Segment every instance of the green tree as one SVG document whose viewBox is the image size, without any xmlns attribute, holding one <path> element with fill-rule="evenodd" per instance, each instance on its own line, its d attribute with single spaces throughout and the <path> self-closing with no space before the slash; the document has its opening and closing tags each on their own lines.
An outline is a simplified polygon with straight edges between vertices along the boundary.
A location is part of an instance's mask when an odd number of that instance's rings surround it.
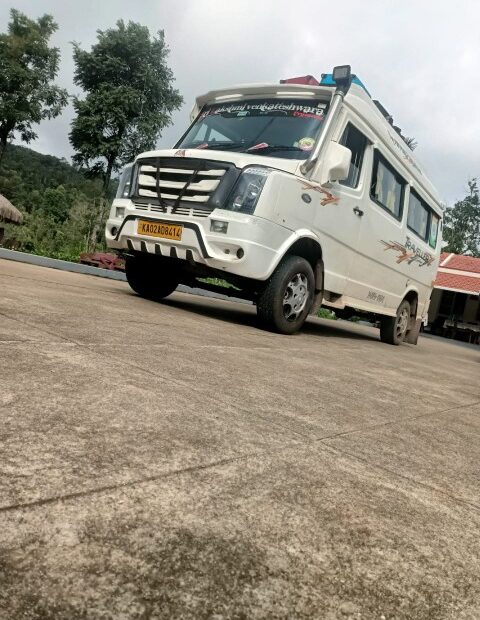
<svg viewBox="0 0 480 620">
<path fill-rule="evenodd" d="M 77 97 L 73 100 L 76 116 L 72 123 L 70 141 L 76 153 L 73 159 L 78 165 L 87 167 L 90 173 L 102 175 L 104 192 L 107 193 L 112 172 L 129 162 L 140 152 L 153 148 L 163 129 L 171 123 L 171 113 L 182 105 L 182 98 L 172 86 L 173 73 L 166 63 L 169 50 L 165 43 L 163 31 L 159 31 L 156 37 L 151 38 L 148 28 L 133 22 L 125 24 L 121 19 L 112 30 L 98 31 L 98 41 L 89 52 L 82 49 L 74 43 L 75 83 L 85 91 L 86 95 L 84 99 Z"/>
<path fill-rule="evenodd" d="M 403 139 L 406 145 L 413 151 L 417 148 L 418 144 L 414 137 L 412 137 L 404 136 Z"/>
<path fill-rule="evenodd" d="M 480 199 L 477 179 L 473 178 L 468 183 L 468 194 L 464 199 L 456 202 L 454 206 L 446 209 L 444 216 L 444 226 L 443 237 L 447 244 L 444 249 L 446 251 L 480 257 Z"/>
<path fill-rule="evenodd" d="M 2 242 L 4 246 L 38 254 L 77 261 L 81 252 L 105 249 L 104 231 L 105 221 L 108 213 L 107 202 L 102 195 L 101 183 L 99 179 L 86 179 L 84 174 L 66 162 L 52 156 L 41 154 L 22 146 L 12 145 L 8 148 L 0 173 L 0 192 L 13 202 L 24 214 L 24 222 L 23 226 L 5 225 L 5 237 Z"/>
<path fill-rule="evenodd" d="M 55 188 L 49 188 L 44 191 L 40 208 L 43 213 L 57 223 L 61 223 L 66 220 L 73 205 L 77 197 L 76 192 L 67 190 L 62 184 Z"/>
<path fill-rule="evenodd" d="M 67 102 L 67 92 L 52 83 L 57 74 L 60 56 L 58 48 L 49 47 L 49 39 L 58 28 L 51 15 L 45 15 L 34 21 L 19 11 L 12 9 L 7 33 L 0 34 L 0 164 L 9 141 L 18 133 L 23 141 L 28 143 L 37 136 L 32 128 L 33 124 L 39 123 L 44 119 L 57 117 Z"/>
</svg>

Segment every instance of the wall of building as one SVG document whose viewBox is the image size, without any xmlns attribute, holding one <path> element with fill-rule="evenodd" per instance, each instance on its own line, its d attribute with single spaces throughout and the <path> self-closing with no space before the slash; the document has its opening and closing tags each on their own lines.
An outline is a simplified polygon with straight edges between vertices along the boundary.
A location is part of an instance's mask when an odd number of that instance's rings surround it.
<svg viewBox="0 0 480 620">
<path fill-rule="evenodd" d="M 478 296 L 469 295 L 466 300 L 463 312 L 463 322 L 480 322 L 477 318 L 479 311 L 480 300 Z M 433 289 L 428 314 L 428 322 L 433 323 L 438 316 L 440 304 L 443 292 L 441 289 Z"/>
<path fill-rule="evenodd" d="M 477 315 L 479 307 L 479 297 L 473 298 L 470 295 L 467 300 L 465 305 L 464 316 L 463 318 L 465 322 L 477 322 Z"/>
<path fill-rule="evenodd" d="M 430 302 L 428 313 L 428 322 L 431 323 L 437 318 L 438 312 L 442 294 L 442 290 L 438 289 L 433 289 Z"/>
</svg>

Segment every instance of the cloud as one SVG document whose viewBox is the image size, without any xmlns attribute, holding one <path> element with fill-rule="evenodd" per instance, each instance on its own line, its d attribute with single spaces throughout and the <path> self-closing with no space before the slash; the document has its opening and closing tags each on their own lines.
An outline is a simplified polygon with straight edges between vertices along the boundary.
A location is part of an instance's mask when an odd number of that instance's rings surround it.
<svg viewBox="0 0 480 620">
<path fill-rule="evenodd" d="M 480 17 L 480 5 L 466 0 L 460 0 L 454 5 L 433 0 L 405 0 L 401 3 L 393 0 L 345 0 L 341 3 L 314 0 L 236 0 L 181 0 L 145 0 L 135 3 L 125 0 L 37 0 L 32 10 L 32 0 L 16 0 L 16 7 L 32 16 L 51 12 L 60 25 L 54 39 L 63 54 L 59 82 L 73 94 L 79 91 L 74 85 L 70 41 L 75 40 L 87 49 L 96 41 L 96 30 L 110 27 L 120 18 L 141 22 L 154 31 L 164 28 L 171 51 L 169 62 L 176 77 L 176 85 L 185 98 L 185 106 L 173 116 L 173 126 L 164 130 L 159 146 L 171 146 L 185 129 L 195 96 L 214 88 L 249 82 L 276 81 L 284 77 L 310 73 L 317 76 L 338 64 L 349 63 L 375 97 L 384 104 L 406 135 L 414 136 L 419 144 L 416 153 L 423 162 L 444 199 L 451 202 L 463 196 L 468 177 L 480 174 L 480 118 L 476 109 L 480 94 L 480 50 L 477 25 Z M 44 123 L 38 128 L 39 138 L 32 146 L 37 150 L 67 157 L 71 155 L 68 134 L 72 111 L 70 107 L 59 119 Z M 4 31 L 8 18 L 8 7 L 2 4 L 0 11 L 0 29 Z"/>
</svg>

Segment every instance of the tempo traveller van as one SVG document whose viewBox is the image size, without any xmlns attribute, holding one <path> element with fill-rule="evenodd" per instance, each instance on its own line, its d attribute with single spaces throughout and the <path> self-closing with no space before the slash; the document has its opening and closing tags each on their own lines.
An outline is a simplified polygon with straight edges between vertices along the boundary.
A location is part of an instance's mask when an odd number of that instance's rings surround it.
<svg viewBox="0 0 480 620">
<path fill-rule="evenodd" d="M 107 245 L 125 254 L 128 284 L 141 296 L 158 300 L 170 295 L 180 283 L 254 301 L 261 324 L 286 335 L 299 331 L 306 318 L 323 304 L 341 316 L 365 313 L 379 323 L 381 341 L 397 345 L 404 341 L 416 344 L 422 320 L 426 313 L 440 255 L 442 206 L 435 190 L 394 121 L 379 102 L 374 101 L 347 64 L 322 77 L 320 82 L 309 76 L 285 80 L 278 84 L 255 84 L 213 91 L 197 98 L 191 117 L 192 123 L 173 149 L 144 152 L 124 172 L 106 227 Z M 226 281 L 233 287 L 219 289 L 208 281 L 214 277 Z"/>
</svg>

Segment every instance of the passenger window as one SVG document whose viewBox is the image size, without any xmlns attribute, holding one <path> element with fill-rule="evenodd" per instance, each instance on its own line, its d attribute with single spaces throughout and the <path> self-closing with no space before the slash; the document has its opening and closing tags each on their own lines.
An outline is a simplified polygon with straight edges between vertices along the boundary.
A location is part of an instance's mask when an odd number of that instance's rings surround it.
<svg viewBox="0 0 480 620">
<path fill-rule="evenodd" d="M 440 219 L 437 215 L 432 212 L 431 215 L 431 220 L 429 236 L 429 245 L 433 248 L 435 248 L 437 243 L 438 233 L 439 229 Z"/>
<path fill-rule="evenodd" d="M 424 240 L 427 238 L 427 234 L 429 215 L 429 209 L 426 205 L 417 195 L 412 189 L 410 193 L 407 223 L 408 227 Z"/>
<path fill-rule="evenodd" d="M 408 228 L 414 232 L 422 239 L 428 242 L 431 247 L 435 248 L 437 243 L 438 233 L 440 225 L 440 218 L 418 195 L 412 188 L 410 193 L 407 223 Z"/>
<path fill-rule="evenodd" d="M 357 129 L 350 123 L 348 123 L 343 133 L 340 143 L 350 149 L 352 155 L 348 177 L 344 180 L 340 181 L 341 184 L 355 189 L 358 186 L 364 154 L 367 143 L 367 138 Z"/>
<path fill-rule="evenodd" d="M 372 180 L 370 195 L 375 202 L 388 211 L 396 218 L 400 220 L 403 212 L 404 191 L 406 182 L 382 156 L 377 150 L 375 153 Z"/>
</svg>

